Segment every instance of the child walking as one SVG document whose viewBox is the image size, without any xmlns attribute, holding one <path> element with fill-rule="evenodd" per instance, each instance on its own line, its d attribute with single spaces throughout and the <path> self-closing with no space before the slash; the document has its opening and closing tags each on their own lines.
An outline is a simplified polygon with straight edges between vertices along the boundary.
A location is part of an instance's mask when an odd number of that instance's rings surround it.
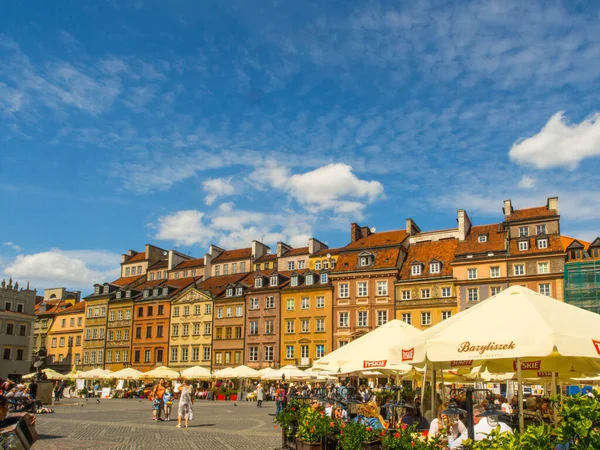
<svg viewBox="0 0 600 450">
<path fill-rule="evenodd" d="M 157 421 L 160 416 L 160 401 L 158 398 L 154 398 L 152 404 L 152 415 L 153 421 Z"/>
<path fill-rule="evenodd" d="M 169 387 L 166 391 L 163 398 L 164 403 L 164 407 L 165 421 L 170 421 L 170 417 L 172 408 L 173 398 L 174 396 L 173 391 L 171 387 Z"/>
</svg>

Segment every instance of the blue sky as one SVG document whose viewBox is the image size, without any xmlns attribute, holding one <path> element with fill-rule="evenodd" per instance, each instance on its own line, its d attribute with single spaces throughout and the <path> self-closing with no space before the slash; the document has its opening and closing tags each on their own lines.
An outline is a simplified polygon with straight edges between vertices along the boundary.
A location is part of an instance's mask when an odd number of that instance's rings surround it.
<svg viewBox="0 0 600 450">
<path fill-rule="evenodd" d="M 0 274 L 34 282 L 38 289 L 56 285 L 88 289 L 92 282 L 114 278 L 121 252 L 151 243 L 201 256 L 211 242 L 225 247 L 246 246 L 256 237 L 272 245 L 280 239 L 300 247 L 312 235 L 336 247 L 347 243 L 352 220 L 382 230 L 402 228 L 406 217 L 413 217 L 423 230 L 454 227 L 457 208 L 465 208 L 476 224 L 501 220 L 502 199 L 511 198 L 516 207 L 539 206 L 550 196 L 559 195 L 564 233 L 590 239 L 600 234 L 599 158 L 600 152 L 600 44 L 597 32 L 600 7 L 597 2 L 395 2 L 281 1 L 267 2 L 121 1 L 22 2 L 4 1 L 0 18 L 0 195 L 3 213 L 0 222 Z"/>
</svg>

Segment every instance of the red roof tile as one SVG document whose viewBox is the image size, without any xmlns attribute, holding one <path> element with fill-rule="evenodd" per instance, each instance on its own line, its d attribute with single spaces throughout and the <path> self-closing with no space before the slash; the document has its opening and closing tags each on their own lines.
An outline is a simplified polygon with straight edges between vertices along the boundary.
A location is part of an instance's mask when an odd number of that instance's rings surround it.
<svg viewBox="0 0 600 450">
<path fill-rule="evenodd" d="M 537 241 L 538 237 L 536 236 L 524 238 L 519 238 L 511 239 L 509 248 L 511 256 L 528 255 L 540 253 L 557 252 L 564 252 L 563 245 L 560 236 L 556 235 L 548 235 L 548 247 L 541 249 L 537 247 Z M 518 243 L 525 240 L 529 241 L 529 249 L 525 251 L 520 251 L 518 247 Z"/>
<path fill-rule="evenodd" d="M 205 265 L 204 262 L 204 258 L 195 258 L 190 260 L 184 261 L 177 265 L 175 269 L 180 269 L 191 268 L 202 267 Z"/>
<path fill-rule="evenodd" d="M 121 287 L 128 285 L 138 280 L 145 275 L 138 276 L 136 275 L 137 276 L 123 277 L 122 277 L 110 283 L 112 285 L 118 286 Z"/>
<path fill-rule="evenodd" d="M 237 274 L 221 276 L 217 276 L 211 277 L 203 281 L 198 284 L 198 289 L 207 290 L 215 296 L 217 296 L 223 293 L 228 285 L 241 281 L 248 277 L 250 284 L 253 284 L 253 277 L 251 278 L 252 273 L 240 273 L 242 274 Z"/>
<path fill-rule="evenodd" d="M 255 260 L 254 263 L 259 263 L 275 261 L 277 259 L 277 255 L 275 254 L 266 254 Z"/>
<path fill-rule="evenodd" d="M 421 279 L 431 277 L 452 276 L 452 270 L 451 263 L 454 258 L 454 254 L 458 244 L 458 239 L 444 239 L 436 241 L 425 241 L 412 244 L 410 246 L 407 257 L 401 271 L 401 279 Z M 412 275 L 411 268 L 413 262 L 421 262 L 424 266 L 421 275 Z M 435 260 L 441 263 L 441 273 L 429 273 L 429 263 Z"/>
<path fill-rule="evenodd" d="M 506 221 L 514 221 L 530 219 L 541 217 L 556 216 L 558 211 L 549 209 L 545 206 L 540 206 L 542 207 L 537 207 L 515 210 L 512 211 L 510 215 L 506 219 Z"/>
<path fill-rule="evenodd" d="M 252 254 L 252 248 L 242 248 L 244 249 L 227 250 L 223 252 L 213 260 L 213 263 L 218 263 L 246 259 L 250 258 Z"/>
<path fill-rule="evenodd" d="M 160 260 L 148 267 L 148 271 L 154 270 L 161 269 L 168 267 L 168 261 L 166 260 Z"/>
<path fill-rule="evenodd" d="M 575 241 L 576 241 L 583 245 L 585 250 L 588 250 L 590 245 L 592 245 L 588 242 L 584 241 L 580 239 L 577 239 L 562 235 L 560 239 L 563 247 L 563 250 L 566 251 L 569 246 Z"/>
<path fill-rule="evenodd" d="M 336 266 L 332 273 L 355 271 L 367 272 L 374 270 L 391 269 L 398 268 L 398 260 L 400 253 L 400 248 L 386 248 L 382 249 L 365 250 L 375 256 L 374 262 L 372 265 L 364 267 L 359 265 L 359 255 L 364 252 L 358 251 L 346 253 L 341 253 L 337 260 Z"/>
<path fill-rule="evenodd" d="M 302 247 L 300 248 L 292 248 L 282 255 L 282 257 L 294 256 L 308 254 L 309 252 L 309 248 L 307 247 Z"/>
<path fill-rule="evenodd" d="M 63 300 L 47 300 L 43 302 L 46 306 L 45 311 L 39 311 L 41 303 L 34 306 L 35 314 L 39 315 L 52 314 L 56 314 L 66 308 L 70 307 L 70 303 Z"/>
<path fill-rule="evenodd" d="M 491 224 L 487 225 L 473 226 L 464 241 L 458 243 L 455 253 L 456 256 L 471 254 L 478 254 L 492 252 L 501 252 L 506 250 L 506 246 L 505 242 L 506 234 L 501 224 Z M 487 236 L 487 242 L 479 242 L 479 235 L 483 235 Z"/>
<path fill-rule="evenodd" d="M 65 309 L 57 313 L 58 314 L 68 314 L 83 313 L 85 309 L 85 301 L 81 301 L 76 303 L 72 306 Z"/>
<path fill-rule="evenodd" d="M 331 254 L 333 255 L 338 253 L 344 248 L 332 248 L 330 249 L 322 249 L 316 252 L 311 256 L 313 257 L 326 256 L 327 254 Z"/>
<path fill-rule="evenodd" d="M 126 264 L 134 262 L 142 261 L 146 260 L 146 257 L 145 252 L 140 252 L 135 255 L 134 255 L 122 264 Z"/>
<path fill-rule="evenodd" d="M 388 247 L 401 245 L 406 239 L 408 235 L 405 230 L 396 230 L 392 231 L 380 232 L 375 233 L 351 243 L 344 247 L 344 250 L 352 249 Z"/>
</svg>

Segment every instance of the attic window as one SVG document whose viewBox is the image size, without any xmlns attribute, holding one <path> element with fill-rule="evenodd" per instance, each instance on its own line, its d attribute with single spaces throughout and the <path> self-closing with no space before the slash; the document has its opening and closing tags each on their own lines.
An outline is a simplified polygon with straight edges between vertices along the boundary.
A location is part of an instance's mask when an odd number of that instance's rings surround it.
<svg viewBox="0 0 600 450">
<path fill-rule="evenodd" d="M 360 257 L 359 264 L 362 267 L 369 266 L 370 264 L 370 256 L 366 255 Z"/>
<path fill-rule="evenodd" d="M 233 295 L 233 288 L 228 288 L 226 291 L 226 296 L 228 297 L 232 297 Z"/>
<path fill-rule="evenodd" d="M 548 240 L 544 238 L 540 239 L 537 239 L 537 245 L 538 249 L 547 249 L 548 247 Z"/>
<path fill-rule="evenodd" d="M 298 275 L 297 277 L 296 275 L 291 277 L 291 286 L 298 286 Z"/>
<path fill-rule="evenodd" d="M 322 273 L 320 279 L 321 277 L 321 283 L 324 284 L 328 283 L 328 274 L 326 273 Z"/>
<path fill-rule="evenodd" d="M 323 265 L 323 269 L 328 269 L 329 267 L 329 262 L 326 260 L 324 260 L 322 264 Z"/>
<path fill-rule="evenodd" d="M 240 296 L 243 295 L 243 288 L 241 287 L 237 287 L 236 290 L 236 296 Z M 262 284 L 262 278 L 261 280 L 261 286 Z"/>
<path fill-rule="evenodd" d="M 518 247 L 519 251 L 527 251 L 529 248 L 529 242 L 526 240 L 522 241 L 519 241 L 518 243 Z"/>
<path fill-rule="evenodd" d="M 129 298 L 131 297 L 131 290 L 127 290 L 126 293 L 126 297 Z"/>
<path fill-rule="evenodd" d="M 277 286 L 278 282 L 278 276 L 276 275 L 270 277 L 270 286 Z"/>
<path fill-rule="evenodd" d="M 315 264 L 315 270 L 320 270 L 321 268 L 321 261 L 316 261 Z"/>
<path fill-rule="evenodd" d="M 411 268 L 411 275 L 421 275 L 422 273 L 422 268 L 420 264 L 413 264 Z"/>
<path fill-rule="evenodd" d="M 105 285 L 103 289 L 103 293 L 106 294 L 109 292 L 109 286 L 107 285 Z"/>
<path fill-rule="evenodd" d="M 263 281 L 262 277 L 257 277 L 255 280 L 255 286 L 256 288 L 260 288 L 263 287 Z"/>
<path fill-rule="evenodd" d="M 159 294 L 159 290 L 160 289 L 156 288 L 153 291 L 153 296 L 158 296 Z"/>
<path fill-rule="evenodd" d="M 117 299 L 120 299 L 122 297 L 122 293 L 121 291 L 117 291 L 116 296 Z"/>
<path fill-rule="evenodd" d="M 99 294 L 100 292 L 100 286 L 95 286 L 94 292 L 96 293 L 94 294 Z"/>
<path fill-rule="evenodd" d="M 429 268 L 430 273 L 435 274 L 436 274 L 440 273 L 441 269 L 441 264 L 438 262 L 431 262 Z"/>
<path fill-rule="evenodd" d="M 592 257 L 595 258 L 599 257 L 600 251 L 600 249 L 598 248 L 592 248 L 590 252 Z"/>
<path fill-rule="evenodd" d="M 150 293 L 149 289 L 145 289 L 143 294 L 144 298 L 148 298 L 149 297 L 149 293 Z"/>
<path fill-rule="evenodd" d="M 487 242 L 487 235 L 479 235 L 478 237 L 478 241 L 479 243 L 483 243 Z"/>
<path fill-rule="evenodd" d="M 310 285 L 314 284 L 314 278 L 312 274 L 307 274 L 309 275 L 306 275 L 305 283 L 306 285 Z"/>
<path fill-rule="evenodd" d="M 168 287 L 164 287 L 162 290 L 162 295 L 168 295 Z"/>
</svg>

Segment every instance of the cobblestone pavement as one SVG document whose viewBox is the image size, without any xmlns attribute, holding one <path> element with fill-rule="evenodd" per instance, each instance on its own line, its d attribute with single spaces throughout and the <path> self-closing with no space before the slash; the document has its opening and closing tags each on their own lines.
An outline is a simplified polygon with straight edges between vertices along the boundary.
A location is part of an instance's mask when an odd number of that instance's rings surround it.
<svg viewBox="0 0 600 450">
<path fill-rule="evenodd" d="M 194 406 L 194 420 L 190 422 L 189 428 L 176 429 L 177 402 L 174 403 L 171 422 L 152 422 L 151 417 L 151 404 L 148 400 L 124 399 L 113 399 L 101 400 L 99 404 L 94 400 L 86 402 L 79 399 L 67 399 L 54 406 L 55 414 L 41 414 L 37 416 L 36 427 L 40 438 L 32 448 L 36 450 L 83 450 L 87 449 L 102 450 L 151 449 L 206 449 L 215 450 L 219 449 L 268 450 L 281 448 L 281 430 L 273 424 L 274 403 L 264 403 L 262 408 L 257 408 L 256 403 L 248 402 L 197 401 Z"/>
</svg>

